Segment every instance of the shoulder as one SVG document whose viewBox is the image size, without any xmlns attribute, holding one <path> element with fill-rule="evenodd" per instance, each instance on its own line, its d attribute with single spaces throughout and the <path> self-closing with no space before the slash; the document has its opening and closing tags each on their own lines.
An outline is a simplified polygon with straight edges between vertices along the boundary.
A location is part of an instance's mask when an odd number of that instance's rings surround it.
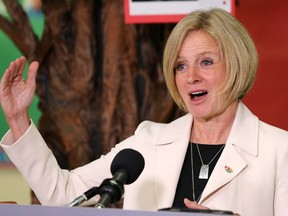
<svg viewBox="0 0 288 216">
<path fill-rule="evenodd" d="M 272 139 L 277 140 L 282 139 L 288 143 L 288 131 L 285 130 L 280 128 L 267 123 L 260 120 L 259 121 L 259 125 L 260 133 L 264 134 L 262 135 L 268 136 Z"/>
<path fill-rule="evenodd" d="M 288 155 L 288 131 L 285 130 L 278 127 L 274 126 L 262 121 L 259 121 L 259 135 L 260 143 L 266 143 L 267 147 L 268 146 L 271 151 L 275 151 L 281 154 L 286 154 L 287 157 Z"/>
<path fill-rule="evenodd" d="M 240 103 L 237 114 L 236 119 L 235 129 L 238 130 L 234 132 L 239 132 L 239 130 L 243 129 L 241 135 L 243 136 L 245 135 L 250 138 L 254 136 L 255 136 L 255 140 L 262 137 L 262 142 L 264 138 L 270 140 L 278 141 L 282 139 L 287 142 L 288 142 L 288 131 L 272 125 L 260 119 L 254 114 L 242 103 Z"/>
<path fill-rule="evenodd" d="M 271 165 L 282 164 L 281 166 L 285 166 L 288 168 L 287 163 L 288 165 L 288 133 L 287 131 L 280 128 L 259 120 L 258 147 L 259 156 L 262 155 L 262 157 L 265 162 L 269 162 Z M 286 168 L 285 169 L 288 171 Z"/>
<path fill-rule="evenodd" d="M 135 132 L 135 134 L 141 133 L 147 131 L 152 131 L 159 132 L 164 129 L 168 127 L 177 127 L 178 125 L 188 121 L 192 118 L 190 114 L 187 114 L 174 120 L 168 123 L 162 123 L 146 120 L 140 123 L 136 129 Z"/>
<path fill-rule="evenodd" d="M 191 114 L 187 114 L 181 117 L 180 117 L 175 120 L 168 123 L 161 123 L 150 121 L 144 121 L 140 123 L 135 131 L 135 136 L 142 136 L 157 137 L 163 135 L 167 137 L 172 136 L 177 136 L 177 132 L 179 135 L 179 130 L 180 130 L 184 131 L 185 129 L 190 130 L 192 122 L 192 118 Z"/>
</svg>

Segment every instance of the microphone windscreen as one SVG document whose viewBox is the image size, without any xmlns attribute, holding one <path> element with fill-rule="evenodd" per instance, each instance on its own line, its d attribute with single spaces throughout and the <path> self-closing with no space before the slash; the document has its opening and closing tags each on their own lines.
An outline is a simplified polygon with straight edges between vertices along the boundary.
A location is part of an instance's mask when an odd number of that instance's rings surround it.
<svg viewBox="0 0 288 216">
<path fill-rule="evenodd" d="M 144 157 L 137 151 L 132 149 L 123 149 L 117 154 L 113 160 L 110 169 L 113 176 L 117 170 L 123 169 L 127 172 L 128 176 L 128 178 L 126 184 L 130 184 L 134 182 L 139 176 L 143 170 L 145 165 Z"/>
</svg>

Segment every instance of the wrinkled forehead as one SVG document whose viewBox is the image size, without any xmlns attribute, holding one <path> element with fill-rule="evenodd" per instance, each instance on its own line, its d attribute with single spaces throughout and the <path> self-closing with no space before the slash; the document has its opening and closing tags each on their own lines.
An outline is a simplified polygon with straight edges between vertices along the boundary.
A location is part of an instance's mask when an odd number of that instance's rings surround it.
<svg viewBox="0 0 288 216">
<path fill-rule="evenodd" d="M 222 52 L 220 48 L 220 46 L 217 40 L 208 33 L 206 31 L 200 30 L 196 30 L 198 31 L 192 31 L 187 34 L 182 43 L 178 54 L 177 58 L 181 58 L 182 56 L 193 55 L 201 57 L 201 56 L 205 56 L 209 55 L 210 56 L 222 58 Z"/>
</svg>

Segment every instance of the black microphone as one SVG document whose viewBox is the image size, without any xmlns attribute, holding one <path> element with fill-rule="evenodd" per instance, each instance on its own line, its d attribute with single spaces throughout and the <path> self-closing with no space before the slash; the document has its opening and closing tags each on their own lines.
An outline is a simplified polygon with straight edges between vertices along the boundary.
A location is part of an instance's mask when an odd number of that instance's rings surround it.
<svg viewBox="0 0 288 216">
<path fill-rule="evenodd" d="M 99 195 L 101 196 L 99 200 L 95 206 L 97 208 L 103 208 L 107 207 L 111 203 L 119 201 L 124 193 L 124 184 L 130 184 L 134 182 L 140 175 L 144 169 L 145 163 L 143 156 L 139 152 L 132 149 L 123 149 L 116 155 L 112 162 L 110 169 L 113 176 L 111 179 L 105 179 L 102 183 L 99 188 Z"/>
<path fill-rule="evenodd" d="M 100 199 L 95 207 L 99 208 L 103 208 L 110 204 L 114 202 L 119 201 L 124 193 L 124 184 L 130 184 L 134 182 L 140 175 L 144 168 L 145 162 L 143 156 L 138 152 L 132 149 L 124 149 L 119 152 L 112 161 L 110 169 L 113 176 L 113 178 L 104 180 L 99 187 L 93 187 L 85 192 L 81 195 L 68 204 L 67 207 L 74 207 L 79 205 L 93 197 L 98 194 L 102 197 Z"/>
</svg>

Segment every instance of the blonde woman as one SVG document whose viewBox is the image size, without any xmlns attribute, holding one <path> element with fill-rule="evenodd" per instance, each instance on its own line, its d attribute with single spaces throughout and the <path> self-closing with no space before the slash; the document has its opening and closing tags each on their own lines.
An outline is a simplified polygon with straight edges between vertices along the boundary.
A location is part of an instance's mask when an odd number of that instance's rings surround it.
<svg viewBox="0 0 288 216">
<path fill-rule="evenodd" d="M 28 115 L 28 109 L 34 96 L 36 75 L 39 63 L 33 61 L 29 68 L 27 81 L 22 78 L 25 62 L 25 57 L 14 60 L 6 71 L 0 83 L 0 95 L 1 105 L 11 130 L 2 138 L 1 145 L 26 179 L 43 205 L 66 205 L 89 188 L 99 185 L 104 179 L 111 177 L 110 168 L 111 161 L 120 150 L 130 148 L 139 151 L 145 159 L 145 167 L 138 179 L 133 184 L 125 186 L 124 209 L 156 211 L 165 208 L 180 208 L 223 210 L 231 211 L 245 216 L 288 215 L 288 132 L 262 122 L 241 101 L 253 84 L 258 62 L 257 52 L 253 42 L 242 24 L 234 17 L 219 8 L 205 11 L 194 11 L 179 22 L 171 33 L 164 52 L 163 69 L 168 89 L 176 104 L 187 113 L 169 124 L 164 124 L 147 121 L 142 122 L 137 128 L 134 135 L 118 144 L 106 155 L 84 166 L 71 171 L 60 169 L 54 157 Z M 85 204 L 95 203 L 100 198 L 96 196 Z"/>
</svg>

